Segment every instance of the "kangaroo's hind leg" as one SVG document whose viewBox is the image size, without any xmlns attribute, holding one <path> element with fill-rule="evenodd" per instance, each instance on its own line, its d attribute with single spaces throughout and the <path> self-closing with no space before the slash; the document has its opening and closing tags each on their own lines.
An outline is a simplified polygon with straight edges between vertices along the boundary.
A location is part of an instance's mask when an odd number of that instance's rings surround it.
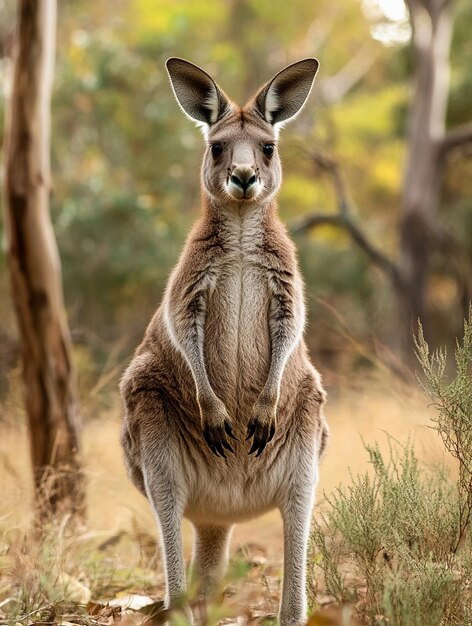
<svg viewBox="0 0 472 626">
<path fill-rule="evenodd" d="M 203 596 L 207 596 L 216 589 L 217 584 L 223 576 L 226 568 L 228 557 L 229 543 L 232 527 L 228 526 L 205 524 L 195 524 L 195 530 L 194 549 L 192 563 L 192 575 L 197 581 L 199 585 L 199 589 Z"/>
<path fill-rule="evenodd" d="M 294 420 L 294 435 L 291 441 L 293 459 L 297 459 L 296 465 L 292 467 L 284 490 L 279 505 L 283 521 L 284 533 L 284 563 L 282 596 L 279 616 L 280 626 L 297 626 L 306 622 L 307 603 L 306 592 L 306 565 L 311 519 L 318 473 L 319 457 L 325 445 L 328 431 L 321 410 L 322 398 L 316 385 L 306 384 L 301 390 Z"/>
<path fill-rule="evenodd" d="M 182 491 L 170 473 L 163 471 L 161 466 L 158 474 L 145 472 L 145 481 L 147 495 L 153 507 L 157 517 L 160 529 L 161 545 L 166 581 L 166 606 L 181 605 L 182 599 L 186 592 L 186 578 L 182 539 L 182 520 L 185 503 Z M 188 619 L 191 621 L 191 614 L 189 609 L 184 609 Z"/>
<path fill-rule="evenodd" d="M 186 483 L 175 433 L 168 427 L 172 416 L 167 415 L 169 405 L 165 401 L 165 391 L 158 390 L 156 380 L 152 381 L 153 387 L 147 384 L 147 377 L 143 374 L 138 378 L 135 370 L 135 377 L 124 377 L 121 386 L 121 390 L 126 410 L 121 439 L 130 476 L 138 488 L 144 492 L 153 507 L 160 529 L 161 545 L 166 581 L 166 606 L 171 607 L 181 603 L 181 598 L 186 594 L 186 580 L 181 531 L 182 519 L 187 497 Z M 184 611 L 190 623 L 192 619 L 190 610 L 186 607 Z"/>
<path fill-rule="evenodd" d="M 284 554 L 283 587 L 279 618 L 281 626 L 296 626 L 305 623 L 307 607 L 306 594 L 306 563 L 313 499 L 311 491 L 308 486 L 304 486 L 294 491 L 281 508 L 284 532 Z"/>
</svg>

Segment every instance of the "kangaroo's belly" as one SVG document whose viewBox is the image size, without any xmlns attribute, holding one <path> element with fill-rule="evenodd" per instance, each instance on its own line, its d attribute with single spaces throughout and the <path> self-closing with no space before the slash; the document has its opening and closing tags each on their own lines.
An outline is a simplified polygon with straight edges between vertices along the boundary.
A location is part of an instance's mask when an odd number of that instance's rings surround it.
<svg viewBox="0 0 472 626">
<path fill-rule="evenodd" d="M 227 460 L 208 464 L 204 462 L 190 463 L 186 456 L 181 460 L 185 468 L 187 495 L 185 514 L 193 522 L 232 523 L 247 520 L 262 514 L 278 506 L 292 489 L 292 485 L 303 478 L 308 488 L 316 486 L 318 454 L 314 439 L 311 446 L 307 440 L 304 446 L 299 445 L 299 433 L 292 429 L 283 436 L 275 438 L 273 442 L 259 458 L 247 455 L 248 447 L 243 441 L 236 443 L 236 455 L 228 455 Z"/>
<path fill-rule="evenodd" d="M 186 474 L 189 478 L 185 515 L 192 521 L 205 521 L 217 523 L 232 523 L 248 520 L 264 513 L 278 506 L 281 494 L 286 490 L 289 482 L 286 478 L 291 474 L 290 459 L 290 444 L 287 450 L 283 448 L 273 454 L 268 468 L 266 460 L 249 457 L 246 450 L 240 445 L 236 456 L 227 459 L 224 464 L 204 465 L 187 469 Z"/>
<path fill-rule="evenodd" d="M 251 486 L 241 485 L 233 476 L 231 481 L 210 481 L 206 483 L 200 480 L 200 484 L 196 490 L 189 495 L 184 514 L 191 522 L 206 522 L 223 524 L 247 521 L 264 513 L 278 506 L 277 491 L 274 483 L 267 480 L 260 480 L 258 485 Z"/>
<path fill-rule="evenodd" d="M 268 288 L 260 270 L 252 264 L 234 263 L 221 273 L 208 302 L 205 335 L 205 360 L 210 381 L 215 392 L 226 404 L 228 409 L 237 413 L 246 411 L 253 403 L 261 391 L 267 377 L 270 361 L 270 341 L 268 319 L 270 298 Z"/>
</svg>

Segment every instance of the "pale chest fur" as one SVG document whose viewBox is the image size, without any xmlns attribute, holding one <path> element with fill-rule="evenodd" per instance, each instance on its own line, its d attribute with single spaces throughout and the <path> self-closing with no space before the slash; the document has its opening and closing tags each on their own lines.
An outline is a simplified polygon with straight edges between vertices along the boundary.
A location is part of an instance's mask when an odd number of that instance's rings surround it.
<svg viewBox="0 0 472 626">
<path fill-rule="evenodd" d="M 214 274 L 207 304 L 204 349 L 209 378 L 215 391 L 233 411 L 245 413 L 260 392 L 267 377 L 270 361 L 270 341 L 268 321 L 270 298 L 268 276 L 261 258 L 262 233 L 261 218 L 256 211 L 245 216 L 229 215 L 224 223 L 221 236 L 224 252 L 215 264 Z"/>
</svg>

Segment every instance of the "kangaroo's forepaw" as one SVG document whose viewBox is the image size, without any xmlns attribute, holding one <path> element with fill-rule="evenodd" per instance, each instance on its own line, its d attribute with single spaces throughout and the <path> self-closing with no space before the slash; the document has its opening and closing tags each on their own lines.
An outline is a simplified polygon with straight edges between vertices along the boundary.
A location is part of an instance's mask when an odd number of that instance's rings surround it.
<svg viewBox="0 0 472 626">
<path fill-rule="evenodd" d="M 266 446 L 273 438 L 275 433 L 276 424 L 274 416 L 268 419 L 261 419 L 256 416 L 251 419 L 248 425 L 248 428 L 246 440 L 253 438 L 252 445 L 249 454 L 256 453 L 257 458 L 264 450 Z"/>
<path fill-rule="evenodd" d="M 228 437 L 237 440 L 233 432 L 232 427 L 229 421 L 225 420 L 222 424 L 213 424 L 205 423 L 203 430 L 203 436 L 210 449 L 216 456 L 220 456 L 226 459 L 225 450 L 226 450 L 232 453 L 236 453 L 228 441 Z"/>
</svg>

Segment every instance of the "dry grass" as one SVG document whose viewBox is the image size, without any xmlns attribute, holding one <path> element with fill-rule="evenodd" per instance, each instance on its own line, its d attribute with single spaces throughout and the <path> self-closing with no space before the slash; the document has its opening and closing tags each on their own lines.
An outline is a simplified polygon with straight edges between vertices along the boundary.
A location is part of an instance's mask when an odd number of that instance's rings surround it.
<svg viewBox="0 0 472 626">
<path fill-rule="evenodd" d="M 61 572 L 65 572 L 93 589 L 94 599 L 113 596 L 121 590 L 150 593 L 158 597 L 162 595 L 162 576 L 159 563 L 155 556 L 156 540 L 155 522 L 147 502 L 133 487 L 125 474 L 118 442 L 120 407 L 116 397 L 112 409 L 102 412 L 99 418 L 87 419 L 83 434 L 83 449 L 88 485 L 88 528 L 72 539 L 62 541 L 61 550 L 66 553 L 52 563 L 50 554 L 45 560 L 44 568 L 55 573 L 51 585 L 66 593 Z M 435 432 L 427 428 L 430 413 L 425 397 L 417 390 L 385 378 L 368 380 L 361 388 L 344 385 L 342 394 L 332 392 L 326 411 L 331 428 L 331 441 L 322 465 L 318 495 L 319 506 L 323 506 L 323 492 L 329 493 L 340 483 L 348 483 L 350 479 L 349 467 L 354 474 L 367 468 L 367 457 L 362 441 L 377 441 L 387 446 L 384 430 L 401 442 L 412 439 L 420 459 L 429 464 L 446 461 L 445 454 Z M 29 465 L 27 432 L 19 409 L 10 407 L 0 423 L 0 489 L 3 497 L 0 506 L 0 533 L 4 536 L 3 561 L 11 570 L 12 564 L 26 571 L 39 568 L 38 563 L 45 557 L 35 551 L 26 537 L 31 519 L 31 479 Z M 259 592 L 252 600 L 253 616 L 270 614 L 275 611 L 280 589 L 282 530 L 279 514 L 274 512 L 235 528 L 232 545 L 233 555 L 239 555 L 249 568 L 244 574 L 244 588 Z M 190 557 L 192 539 L 190 525 L 186 524 L 184 529 L 185 555 Z M 6 575 L 0 578 L 0 603 L 9 593 Z M 17 583 L 22 573 L 13 571 Z"/>
<path fill-rule="evenodd" d="M 385 442 L 384 432 L 401 441 L 413 440 L 419 457 L 428 464 L 447 460 L 444 450 L 436 434 L 427 427 L 431 413 L 424 395 L 415 388 L 411 388 L 389 379 L 371 380 L 362 388 L 350 389 L 330 398 L 326 411 L 331 430 L 329 446 L 322 462 L 318 492 L 320 501 L 324 490 L 328 493 L 341 482 L 349 482 L 349 467 L 354 474 L 367 468 L 367 456 L 361 440 Z M 91 527 L 108 535 L 134 527 L 136 520 L 142 530 L 154 532 L 154 521 L 147 502 L 128 481 L 123 465 L 118 440 L 121 407 L 117 398 L 114 406 L 96 419 L 89 419 L 83 429 L 83 449 L 88 480 L 88 514 Z M 0 444 L 0 489 L 3 497 L 0 506 L 0 523 L 2 527 L 27 528 L 30 518 L 31 480 L 28 451 L 28 435 L 20 410 L 12 411 L 0 424 L 1 431 Z M 258 530 L 258 540 L 270 548 L 273 532 L 277 543 L 280 537 L 279 523 L 276 514 L 270 514 L 238 528 L 234 536 L 237 543 L 254 536 L 254 528 Z"/>
</svg>

